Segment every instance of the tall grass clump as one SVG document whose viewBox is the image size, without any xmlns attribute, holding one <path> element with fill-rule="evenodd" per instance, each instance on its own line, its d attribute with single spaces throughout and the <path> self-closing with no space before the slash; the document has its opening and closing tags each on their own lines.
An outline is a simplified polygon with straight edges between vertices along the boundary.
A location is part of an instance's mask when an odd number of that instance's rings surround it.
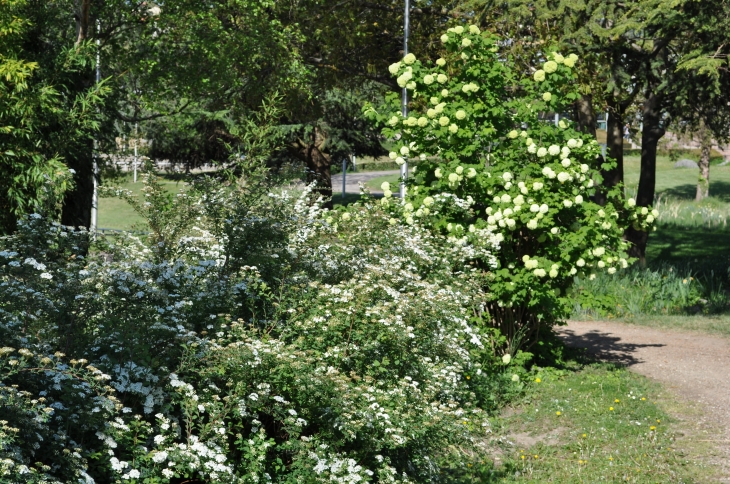
<svg viewBox="0 0 730 484">
<path fill-rule="evenodd" d="M 571 291 L 574 307 L 573 317 L 625 317 L 645 315 L 695 314 L 701 313 L 706 314 L 720 313 L 730 307 L 730 299 L 725 289 L 728 273 L 727 269 L 716 271 L 709 268 L 699 269 L 690 265 L 677 266 L 666 263 L 661 263 L 654 267 L 643 268 L 637 265 L 614 275 L 602 274 L 592 280 L 587 278 L 576 278 L 576 282 Z"/>
</svg>

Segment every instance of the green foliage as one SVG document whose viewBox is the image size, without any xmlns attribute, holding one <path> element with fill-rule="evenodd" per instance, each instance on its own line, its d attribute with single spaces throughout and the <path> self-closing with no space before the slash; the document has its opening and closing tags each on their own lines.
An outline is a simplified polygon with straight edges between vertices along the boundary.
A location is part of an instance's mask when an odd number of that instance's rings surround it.
<svg viewBox="0 0 730 484">
<path fill-rule="evenodd" d="M 90 140 L 91 133 L 99 126 L 93 111 L 106 91 L 101 85 L 78 93 L 76 97 L 66 95 L 63 78 L 78 71 L 88 54 L 86 50 L 61 52 L 63 71 L 48 75 L 49 66 L 37 62 L 32 53 L 23 49 L 29 37 L 34 35 L 27 1 L 13 0 L 2 4 L 0 11 L 0 114 L 2 121 L 0 128 L 0 168 L 4 175 L 0 181 L 0 233 L 8 233 L 14 229 L 16 220 L 25 214 L 41 211 L 51 214 L 58 213 L 63 195 L 72 185 L 72 177 L 66 165 L 68 152 L 65 148 L 80 140 Z M 32 60 L 26 60 L 29 54 Z"/>
<path fill-rule="evenodd" d="M 139 238 L 126 234 L 102 240 L 89 252 L 86 234 L 48 222 L 36 214 L 22 221 L 16 234 L 1 240 L 0 260 L 0 338 L 8 345 L 43 355 L 61 350 L 101 373 L 92 376 L 108 383 L 105 407 L 89 398 L 77 406 L 73 394 L 50 392 L 51 381 L 22 379 L 0 364 L 2 389 L 16 383 L 25 398 L 20 415 L 29 413 L 40 397 L 75 409 L 77 413 L 35 423 L 41 436 L 52 435 L 61 425 L 79 449 L 67 460 L 50 465 L 56 442 L 38 441 L 38 451 L 49 459 L 33 460 L 33 450 L 3 435 L 0 460 L 15 452 L 12 466 L 3 469 L 12 481 L 28 462 L 49 475 L 46 480 L 68 482 L 67 475 L 84 475 L 109 482 L 171 482 L 183 478 L 218 482 L 293 481 L 325 482 L 335 477 L 371 481 L 411 482 L 435 479 L 440 469 L 436 456 L 450 455 L 455 460 L 487 434 L 489 414 L 525 387 L 512 377 L 522 375 L 528 354 L 504 354 L 499 334 L 478 323 L 484 301 L 482 272 L 459 270 L 476 257 L 487 261 L 494 242 L 487 238 L 481 246 L 458 245 L 420 225 L 403 223 L 369 199 L 339 212 L 324 211 L 309 187 L 298 199 L 274 189 L 258 170 L 249 175 L 222 186 L 214 179 L 196 179 L 181 196 L 171 197 L 150 177 L 144 200 L 136 207 L 151 223 L 153 234 Z M 28 432 L 31 423 L 11 413 L 5 425 Z M 39 376 L 51 380 L 57 374 L 43 370 Z"/>
<path fill-rule="evenodd" d="M 410 113 L 405 119 L 398 115 L 396 95 L 389 97 L 390 110 L 381 113 L 365 108 L 372 118 L 387 125 L 383 131 L 387 137 L 399 140 L 390 156 L 401 164 L 407 156 L 423 159 L 409 183 L 409 203 L 405 205 L 406 221 L 422 219 L 436 230 L 447 235 L 454 244 L 477 243 L 491 233 L 501 242 L 494 270 L 482 261 L 473 261 L 486 272 L 491 299 L 487 306 L 489 318 L 516 350 L 522 343 L 535 341 L 540 326 L 550 326 L 569 316 L 573 304 L 565 294 L 576 274 L 595 279 L 597 272 L 613 273 L 628 266 L 622 234 L 626 226 L 647 227 L 658 214 L 645 208 L 637 210 L 633 199 L 625 199 L 617 189 L 609 192 L 609 203 L 602 207 L 589 200 L 594 191 L 594 179 L 600 179 L 596 160 L 600 151 L 595 141 L 575 130 L 571 123 L 563 122 L 558 127 L 540 120 L 540 113 L 562 110 L 579 96 L 571 86 L 577 56 L 564 57 L 555 51 L 546 55 L 547 62 L 528 79 L 520 80 L 511 71 L 509 62 L 499 62 L 497 39 L 473 26 L 451 28 L 442 38 L 447 53 L 433 65 L 409 55 L 389 69 L 411 96 Z M 391 206 L 389 186 L 385 187 L 384 205 Z"/>
</svg>

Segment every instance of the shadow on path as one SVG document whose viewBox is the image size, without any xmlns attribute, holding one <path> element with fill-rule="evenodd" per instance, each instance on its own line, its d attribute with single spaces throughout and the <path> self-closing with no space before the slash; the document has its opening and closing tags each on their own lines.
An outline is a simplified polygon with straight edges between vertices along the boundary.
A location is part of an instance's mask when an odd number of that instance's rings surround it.
<svg viewBox="0 0 730 484">
<path fill-rule="evenodd" d="M 625 366 L 631 366 L 644 361 L 635 355 L 641 348 L 652 347 L 663 347 L 667 345 L 659 343 L 653 344 L 639 344 L 627 342 L 622 342 L 622 338 L 611 333 L 594 330 L 580 334 L 570 329 L 562 328 L 557 331 L 559 336 L 564 341 L 567 346 L 575 348 L 584 348 L 590 356 L 603 361 L 610 362 Z"/>
</svg>

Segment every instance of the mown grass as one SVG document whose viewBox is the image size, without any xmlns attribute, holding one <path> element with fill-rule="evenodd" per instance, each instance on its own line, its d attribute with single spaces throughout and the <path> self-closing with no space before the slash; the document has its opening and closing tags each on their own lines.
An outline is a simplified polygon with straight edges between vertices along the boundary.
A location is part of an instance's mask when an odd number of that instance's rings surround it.
<svg viewBox="0 0 730 484">
<path fill-rule="evenodd" d="M 663 392 L 660 386 L 641 376 L 608 364 L 592 364 L 563 370 L 547 369 L 538 372 L 524 397 L 493 422 L 492 455 L 488 457 L 474 453 L 472 461 L 455 465 L 452 474 L 455 482 L 492 483 L 587 483 L 610 482 L 661 483 L 714 482 L 713 470 L 696 458 L 707 451 L 703 443 L 693 442 L 688 438 L 676 439 L 685 430 L 669 413 L 689 411 Z"/>
<path fill-rule="evenodd" d="M 144 229 L 144 220 L 133 209 L 127 202 L 118 198 L 109 197 L 99 198 L 97 226 L 101 229 L 127 230 L 140 229 Z M 125 177 L 110 183 L 110 185 L 132 191 L 141 198 L 143 185 L 141 176 L 135 184 L 130 177 Z M 161 174 L 159 182 L 171 193 L 175 193 L 180 190 L 183 186 L 180 176 L 171 175 L 167 177 Z"/>
</svg>

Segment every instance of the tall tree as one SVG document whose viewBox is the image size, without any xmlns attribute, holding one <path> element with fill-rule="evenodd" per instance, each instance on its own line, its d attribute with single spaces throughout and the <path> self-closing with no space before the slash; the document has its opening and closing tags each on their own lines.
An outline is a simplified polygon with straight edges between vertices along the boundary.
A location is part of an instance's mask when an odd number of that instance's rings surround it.
<svg viewBox="0 0 730 484">
<path fill-rule="evenodd" d="M 79 167 L 77 161 L 87 155 L 91 140 L 99 125 L 96 107 L 100 105 L 105 88 L 96 85 L 80 86 L 79 79 L 83 77 L 91 58 L 92 53 L 81 43 L 75 49 L 73 40 L 66 45 L 59 43 L 53 32 L 49 35 L 47 27 L 58 13 L 54 5 L 42 6 L 31 0 L 11 0 L 0 4 L 0 111 L 2 118 L 0 129 L 0 164 L 4 176 L 0 182 L 0 232 L 9 232 L 14 229 L 17 218 L 30 212 L 43 209 L 50 202 L 73 193 L 72 185 L 77 191 L 86 181 L 70 170 Z"/>
</svg>

